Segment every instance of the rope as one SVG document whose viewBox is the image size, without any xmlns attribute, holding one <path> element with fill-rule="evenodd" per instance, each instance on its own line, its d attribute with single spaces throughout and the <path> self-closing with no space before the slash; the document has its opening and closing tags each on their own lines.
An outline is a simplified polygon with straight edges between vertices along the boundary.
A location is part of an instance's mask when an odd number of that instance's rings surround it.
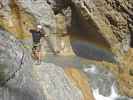
<svg viewBox="0 0 133 100">
<path fill-rule="evenodd" d="M 7 82 L 8 82 L 13 79 L 16 75 L 17 71 L 18 73 L 22 67 L 23 62 L 24 58 L 24 49 L 23 52 L 20 63 L 18 68 L 14 73 L 13 71 L 13 75 L 12 73 L 8 78 L 1 82 L 0 83 L 1 86 L 5 86 Z M 51 42 L 48 38 L 49 37 L 43 37 L 45 38 L 47 42 L 49 47 L 54 54 L 56 55 L 56 51 L 55 51 Z M 28 48 L 26 49 L 30 48 L 30 46 L 26 46 L 22 41 L 18 41 L 22 44 L 21 47 L 24 48 Z"/>
<path fill-rule="evenodd" d="M 8 82 L 15 77 L 17 72 L 19 72 L 22 67 L 23 62 L 24 58 L 24 49 L 23 52 L 20 63 L 18 69 L 14 72 L 12 73 L 14 74 L 12 74 L 6 79 L 2 82 L 0 82 L 1 87 L 2 86 L 5 86 L 7 82 Z M 24 45 L 22 41 L 19 42 L 23 45 Z"/>
</svg>

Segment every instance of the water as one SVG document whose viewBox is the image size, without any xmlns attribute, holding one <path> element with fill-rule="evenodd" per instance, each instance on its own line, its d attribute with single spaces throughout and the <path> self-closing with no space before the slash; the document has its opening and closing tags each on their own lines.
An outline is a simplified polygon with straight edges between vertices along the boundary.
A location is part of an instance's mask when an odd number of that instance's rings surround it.
<svg viewBox="0 0 133 100">
<path fill-rule="evenodd" d="M 83 41 L 76 41 L 72 43 L 72 47 L 74 51 L 77 56 L 59 56 L 47 55 L 44 59 L 44 61 L 49 63 L 53 63 L 60 66 L 65 67 L 74 67 L 78 68 L 82 71 L 84 71 L 89 78 L 90 80 L 89 84 L 91 85 L 93 92 L 93 94 L 96 100 L 132 100 L 127 97 L 119 95 L 118 93 L 116 80 L 112 73 L 110 72 L 102 66 L 94 64 L 94 63 L 87 62 L 87 59 L 89 59 L 88 62 L 90 59 L 97 60 L 101 60 L 99 61 L 105 60 L 111 62 L 115 62 L 114 57 L 114 55 L 109 51 L 103 48 L 97 48 L 99 47 L 94 44 Z"/>
<path fill-rule="evenodd" d="M 101 66 L 97 66 L 93 64 L 91 64 L 89 65 L 87 66 L 89 67 L 83 66 L 87 68 L 83 68 L 83 70 L 86 74 L 90 76 L 91 84 L 93 92 L 93 94 L 96 100 L 133 100 L 133 99 L 127 98 L 129 97 L 119 95 L 118 93 L 117 86 L 115 78 L 112 74 L 113 73 L 111 73 L 105 69 L 104 70 Z M 97 81 L 100 79 L 102 81 Z M 104 87 L 105 86 L 107 86 L 108 84 L 108 87 Z M 106 89 L 108 91 L 105 91 Z M 105 88 L 105 90 L 103 89 Z M 102 85 L 99 85 L 100 84 Z"/>
<path fill-rule="evenodd" d="M 113 53 L 110 53 L 112 52 L 104 48 L 100 47 L 97 45 L 93 43 L 79 40 L 75 40 L 77 41 L 72 42 L 72 46 L 73 50 L 77 56 L 79 56 L 87 59 L 98 60 L 102 61 L 103 60 L 110 62 L 115 62 L 114 56 Z"/>
<path fill-rule="evenodd" d="M 99 93 L 99 89 L 95 89 L 93 90 L 93 94 L 96 100 L 114 100 L 120 96 L 116 93 L 114 86 L 112 86 L 111 89 L 111 95 L 107 97 L 104 96 Z"/>
<path fill-rule="evenodd" d="M 79 57 L 69 56 L 65 57 L 61 56 L 54 56 L 50 55 L 45 58 L 45 62 L 49 63 L 53 63 L 57 65 L 61 66 L 65 68 L 71 67 L 75 67 L 79 69 L 85 73 L 89 78 L 90 79 L 89 83 L 92 88 L 93 92 L 93 94 L 96 100 L 132 100 L 127 97 L 119 95 L 117 88 L 117 84 L 116 81 L 115 76 L 112 76 L 114 75 L 102 66 L 98 65 L 97 65 L 93 63 L 91 63 L 85 59 Z"/>
<path fill-rule="evenodd" d="M 52 63 L 58 65 L 62 67 L 74 67 L 78 68 L 82 71 L 84 71 L 87 76 L 88 76 L 90 80 L 89 84 L 90 84 L 93 91 L 93 94 L 96 100 L 132 100 L 127 97 L 122 96 L 118 94 L 117 86 L 115 77 L 107 70 L 102 66 L 94 64 L 95 63 L 86 62 L 90 60 L 86 60 L 92 58 L 98 60 L 105 60 L 113 62 L 114 61 L 112 53 L 109 53 L 111 52 L 104 50 L 106 49 L 99 48 L 95 45 L 91 43 L 81 42 L 82 41 L 78 41 L 74 43 L 73 42 L 72 46 L 75 53 L 81 57 L 73 56 L 58 56 L 48 55 L 44 57 L 44 62 L 48 63 Z M 37 94 L 30 92 L 28 94 L 24 92 L 26 89 L 26 91 L 30 89 L 26 87 L 25 86 L 23 91 L 20 87 L 20 89 L 19 90 L 10 88 L 6 88 L 4 91 L 3 95 L 5 99 L 4 100 L 10 100 L 8 99 L 6 97 L 6 96 L 10 97 L 12 96 L 11 100 L 16 100 L 13 98 L 17 97 L 18 100 L 39 100 L 35 98 L 43 96 L 42 95 L 41 93 Z M 39 88 L 37 84 L 33 84 L 32 81 L 33 80 L 28 80 L 26 84 L 31 86 L 29 86 L 31 90 L 35 91 Z M 30 68 L 28 71 L 28 67 L 24 70 L 22 71 L 26 72 L 29 77 L 27 78 L 29 79 L 31 78 L 29 74 L 30 70 Z M 21 72 L 20 76 L 23 75 L 23 72 Z M 16 87 L 15 83 L 14 85 L 13 83 L 14 87 Z M 83 59 L 86 58 L 88 58 L 87 59 Z M 31 82 L 32 84 L 32 85 L 30 84 Z"/>
</svg>

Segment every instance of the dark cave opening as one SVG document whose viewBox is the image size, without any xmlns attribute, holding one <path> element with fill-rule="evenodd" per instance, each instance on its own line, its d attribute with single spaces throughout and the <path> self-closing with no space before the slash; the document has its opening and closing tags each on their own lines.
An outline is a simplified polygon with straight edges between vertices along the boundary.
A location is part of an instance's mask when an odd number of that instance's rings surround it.
<svg viewBox="0 0 133 100">
<path fill-rule="evenodd" d="M 83 18 L 74 6 L 71 7 L 72 11 L 72 14 L 71 27 L 68 28 L 68 32 L 70 36 L 70 39 L 73 51 L 74 51 L 77 56 L 89 59 L 96 60 L 101 60 L 101 61 L 103 60 L 111 62 L 114 62 L 114 57 L 110 49 L 110 45 L 109 44 L 103 36 L 99 33 L 97 31 L 96 27 L 92 25 L 91 19 L 88 25 L 88 21 L 87 23 L 85 19 L 83 19 Z"/>
<path fill-rule="evenodd" d="M 133 28 L 132 24 L 133 23 L 129 22 L 127 23 L 132 23 L 130 24 L 128 24 L 128 27 L 130 31 L 130 47 L 133 48 L 133 31 L 132 26 Z"/>
<path fill-rule="evenodd" d="M 80 40 L 85 40 L 89 42 L 93 42 L 94 43 L 99 45 L 97 46 L 100 46 L 109 50 L 110 50 L 110 45 L 102 35 L 103 34 L 98 33 L 98 29 L 93 24 L 92 20 L 90 20 L 86 21 L 81 15 L 78 10 L 74 7 L 74 5 L 71 6 L 72 11 L 72 15 L 71 26 L 68 30 L 71 36 L 77 36 L 75 37 L 82 39 Z"/>
</svg>

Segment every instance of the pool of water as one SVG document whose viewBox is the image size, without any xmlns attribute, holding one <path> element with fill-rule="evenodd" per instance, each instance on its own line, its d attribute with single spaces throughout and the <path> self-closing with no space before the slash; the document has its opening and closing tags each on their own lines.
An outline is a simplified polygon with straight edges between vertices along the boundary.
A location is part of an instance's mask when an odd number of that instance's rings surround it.
<svg viewBox="0 0 133 100">
<path fill-rule="evenodd" d="M 104 48 L 100 47 L 97 45 L 93 43 L 85 41 L 77 40 L 75 41 L 73 41 L 71 45 L 72 45 L 72 48 L 76 55 L 87 59 L 98 60 L 102 61 L 103 60 L 110 62 L 115 62 L 114 56 L 113 53 L 110 53 L 112 52 Z"/>
<path fill-rule="evenodd" d="M 89 84 L 91 85 L 93 92 L 94 95 L 96 100 L 132 100 L 127 97 L 119 95 L 117 88 L 117 85 L 116 80 L 114 75 L 106 69 L 105 68 L 104 66 L 97 65 L 93 63 L 90 63 L 90 60 L 101 61 L 105 60 L 106 61 L 115 63 L 114 55 L 108 50 L 104 48 L 100 48 L 95 44 L 79 40 L 76 41 L 72 42 L 72 48 L 75 53 L 78 56 L 68 56 L 50 55 L 46 55 L 44 59 L 44 62 L 49 63 L 53 63 L 57 65 L 65 68 L 68 67 L 75 67 L 79 69 L 83 72 L 88 76 L 90 80 Z"/>
</svg>

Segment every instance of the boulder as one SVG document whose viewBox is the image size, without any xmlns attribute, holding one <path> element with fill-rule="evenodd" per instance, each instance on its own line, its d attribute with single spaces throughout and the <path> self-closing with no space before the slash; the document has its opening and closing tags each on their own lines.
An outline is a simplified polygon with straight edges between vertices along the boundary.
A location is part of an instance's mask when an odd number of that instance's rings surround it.
<svg viewBox="0 0 133 100">
<path fill-rule="evenodd" d="M 85 99 L 83 94 L 85 94 L 84 91 L 90 91 L 89 93 L 92 97 L 91 88 L 90 90 L 87 80 L 85 84 L 88 88 L 87 90 L 84 88 L 80 90 L 80 89 L 64 71 L 63 67 L 56 65 L 53 63 L 43 63 L 40 65 L 36 65 L 32 59 L 30 53 L 31 55 L 31 50 L 24 45 L 28 44 L 28 42 L 30 46 L 30 41 L 23 41 L 17 40 L 9 33 L 5 31 L 0 30 L 0 77 L 0 81 L 1 85 L 0 88 L 0 92 L 1 94 L 0 99 L 5 100 L 87 100 L 89 99 Z M 80 75 L 79 80 L 84 78 L 83 76 L 81 77 Z M 88 100 L 94 100 L 93 97 Z M 78 80 L 77 83 L 78 85 Z"/>
</svg>

